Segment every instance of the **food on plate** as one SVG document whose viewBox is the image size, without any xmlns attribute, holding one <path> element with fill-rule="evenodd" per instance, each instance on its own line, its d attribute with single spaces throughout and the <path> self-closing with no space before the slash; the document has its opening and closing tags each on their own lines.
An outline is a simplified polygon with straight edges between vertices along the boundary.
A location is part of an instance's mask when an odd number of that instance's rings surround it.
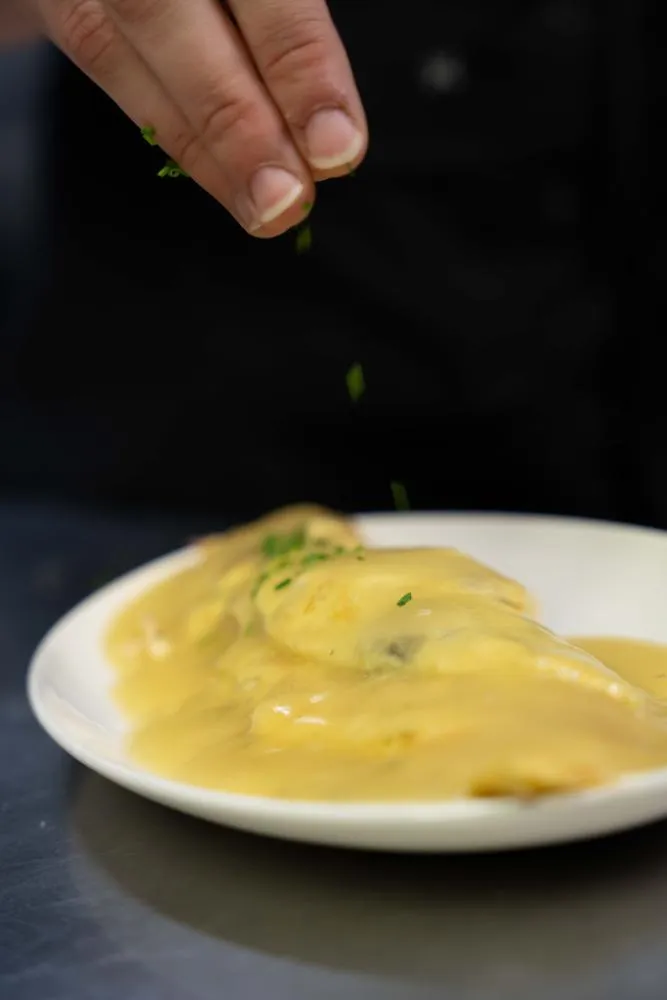
<svg viewBox="0 0 667 1000">
<path fill-rule="evenodd" d="M 366 547 L 351 521 L 316 506 L 298 506 L 279 511 L 254 523 L 202 541 L 194 547 L 192 565 L 138 596 L 110 623 L 106 651 L 116 673 L 115 696 L 129 723 L 129 750 L 135 760 L 157 774 L 201 786 L 254 795 L 328 801 L 430 800 L 477 796 L 532 796 L 588 788 L 667 763 L 666 682 L 661 686 L 652 660 L 650 683 L 609 642 L 596 657 L 595 639 L 577 645 L 558 637 L 533 619 L 537 609 L 525 587 L 452 548 L 374 549 Z M 615 649 L 626 666 L 612 670 Z"/>
</svg>

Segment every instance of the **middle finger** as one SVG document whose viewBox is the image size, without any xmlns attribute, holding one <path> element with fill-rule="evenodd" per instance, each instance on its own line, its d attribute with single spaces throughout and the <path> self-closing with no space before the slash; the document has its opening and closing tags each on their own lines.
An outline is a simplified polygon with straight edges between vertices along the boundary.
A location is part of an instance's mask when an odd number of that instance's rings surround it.
<svg viewBox="0 0 667 1000">
<path fill-rule="evenodd" d="M 320 178 L 344 174 L 357 165 L 362 158 L 366 144 L 366 124 L 361 102 L 344 48 L 332 20 L 325 0 L 227 0 L 267 87 L 290 127 L 303 156 Z"/>
</svg>

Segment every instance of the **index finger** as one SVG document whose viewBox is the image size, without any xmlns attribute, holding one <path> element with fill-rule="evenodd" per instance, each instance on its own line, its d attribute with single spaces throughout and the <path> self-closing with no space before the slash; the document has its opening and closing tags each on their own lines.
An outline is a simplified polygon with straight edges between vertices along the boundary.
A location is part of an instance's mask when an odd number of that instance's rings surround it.
<svg viewBox="0 0 667 1000">
<path fill-rule="evenodd" d="M 258 70 L 290 129 L 296 145 L 316 176 L 334 176 L 350 171 L 363 157 L 367 143 L 367 130 L 364 112 L 348 59 L 325 0 L 228 0 L 228 5 L 250 50 Z"/>
</svg>

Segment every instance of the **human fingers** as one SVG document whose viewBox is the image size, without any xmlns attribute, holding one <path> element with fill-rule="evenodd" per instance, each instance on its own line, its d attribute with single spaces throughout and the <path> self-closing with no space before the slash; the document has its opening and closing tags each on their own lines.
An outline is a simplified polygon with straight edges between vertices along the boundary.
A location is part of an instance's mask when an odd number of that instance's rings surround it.
<svg viewBox="0 0 667 1000">
<path fill-rule="evenodd" d="M 357 165 L 363 157 L 367 142 L 367 129 L 362 105 L 345 51 L 331 18 L 325 0 L 227 0 L 265 84 L 288 125 L 302 155 L 318 179 L 344 174 Z"/>
<path fill-rule="evenodd" d="M 303 216 L 303 205 L 313 201 L 312 176 L 295 145 L 279 111 L 259 77 L 242 38 L 217 0 L 100 0 L 123 35 L 141 57 L 188 122 L 192 130 L 219 165 L 228 186 L 231 201 L 226 203 L 249 231 L 271 236 L 297 223 Z"/>
<path fill-rule="evenodd" d="M 156 75 L 125 36 L 102 0 L 37 0 L 36 4 L 42 22 L 55 43 L 116 101 L 119 106 L 140 126 L 151 126 L 160 145 L 193 178 L 228 209 L 247 230 L 261 236 L 275 235 L 304 218 L 304 204 L 313 200 L 312 183 L 303 164 L 303 200 L 294 206 L 293 215 L 285 215 L 274 203 L 272 212 L 264 212 L 263 223 L 240 197 L 233 173 L 222 166 Z"/>
</svg>

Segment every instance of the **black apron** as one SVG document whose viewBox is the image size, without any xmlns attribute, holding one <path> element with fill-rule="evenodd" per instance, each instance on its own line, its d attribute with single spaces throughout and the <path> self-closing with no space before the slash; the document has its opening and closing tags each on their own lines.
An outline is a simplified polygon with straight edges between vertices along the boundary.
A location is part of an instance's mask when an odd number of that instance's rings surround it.
<svg viewBox="0 0 667 1000">
<path fill-rule="evenodd" d="M 347 510 L 391 507 L 390 481 L 405 482 L 413 507 L 533 510 L 667 523 L 667 481 L 660 482 L 661 407 L 657 405 L 657 262 L 650 154 L 653 97 L 651 34 L 640 2 L 519 2 L 500 0 L 417 0 L 408 6 L 380 0 L 336 0 L 331 6 L 356 71 L 372 129 L 369 158 L 354 177 L 320 185 L 309 253 L 297 255 L 293 234 L 269 242 L 250 239 L 193 182 L 156 179 L 160 158 L 107 98 L 55 53 L 44 113 L 42 175 L 48 188 L 50 269 L 37 311 L 8 360 L 15 407 L 3 437 L 5 486 L 111 504 L 201 508 L 243 518 L 282 503 L 308 498 Z M 345 373 L 353 362 L 363 363 L 367 390 L 356 406 L 347 395 Z"/>
</svg>

